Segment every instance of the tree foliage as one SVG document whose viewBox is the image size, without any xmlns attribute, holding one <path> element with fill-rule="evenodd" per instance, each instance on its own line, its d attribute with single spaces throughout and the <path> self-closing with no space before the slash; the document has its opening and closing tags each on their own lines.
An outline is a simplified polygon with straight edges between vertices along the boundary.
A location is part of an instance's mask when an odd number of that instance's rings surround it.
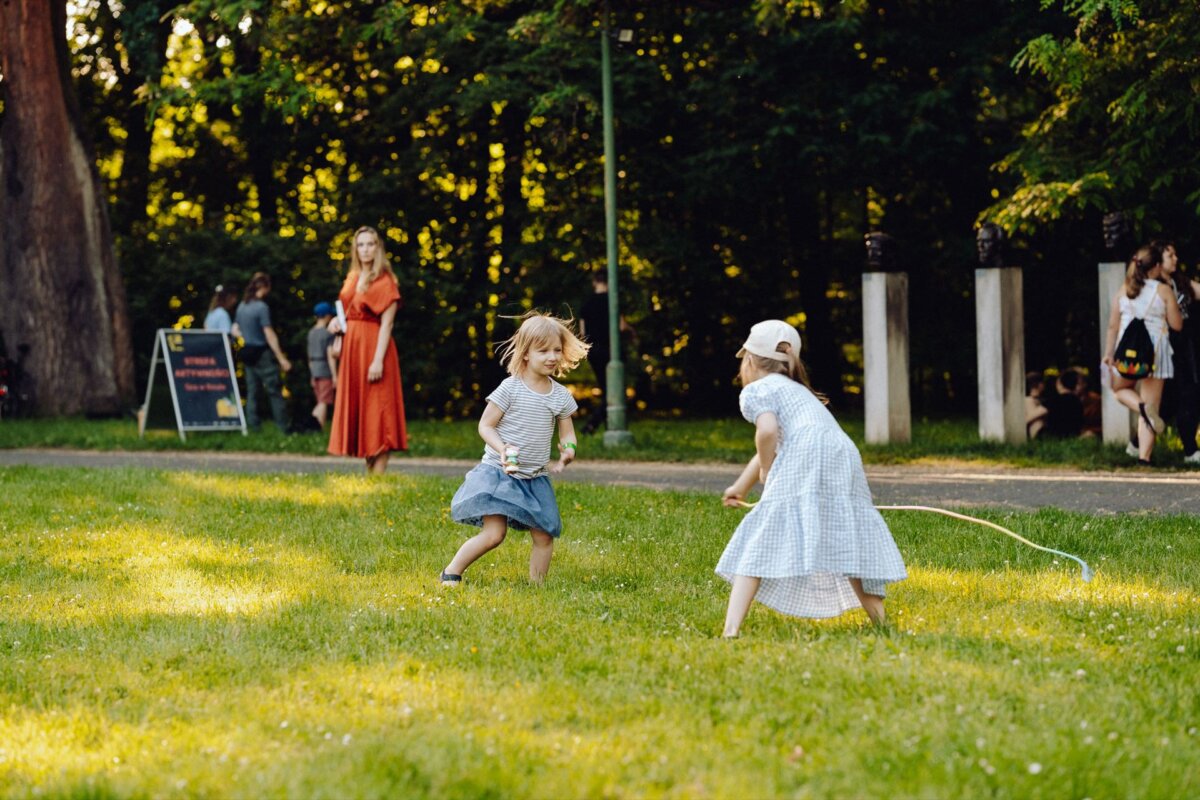
<svg viewBox="0 0 1200 800">
<path fill-rule="evenodd" d="M 418 414 L 473 414 L 498 371 L 490 348 L 514 329 L 509 317 L 533 306 L 569 313 L 587 297 L 589 272 L 604 265 L 599 47 L 600 1 L 475 0 L 461 3 L 371 2 L 357 0 L 196 0 L 180 6 L 93 1 L 79 19 L 75 50 L 78 83 L 101 144 L 138 340 L 148 352 L 153 328 L 200 318 L 212 287 L 266 268 L 275 277 L 276 318 L 298 353 L 314 300 L 332 298 L 344 269 L 350 232 L 361 223 L 379 226 L 397 260 L 406 305 L 396 324 L 405 383 Z M 1053 220 L 1058 181 L 1082 181 L 1075 192 L 1090 198 L 1116 184 L 1118 168 L 1062 151 L 1071 136 L 1042 104 L 1091 108 L 1065 88 L 1076 73 L 1090 80 L 1058 12 L 1013 2 L 773 0 L 647 4 L 612 0 L 613 26 L 634 29 L 633 42 L 614 49 L 622 305 L 641 335 L 629 363 L 638 405 L 726 412 L 735 391 L 733 354 L 750 323 L 774 315 L 798 324 L 816 383 L 836 396 L 858 392 L 861 370 L 859 288 L 864 232 L 883 228 L 898 237 L 912 281 L 913 357 L 918 410 L 970 405 L 974 398 L 972 268 L 974 221 L 990 205 L 1011 226 L 1028 227 L 1034 197 L 1052 195 L 1036 218 Z M 1080 0 L 1066 9 L 1106 36 L 1132 37 L 1152 15 L 1115 0 Z M 1143 115 L 1169 88 L 1146 85 L 1144 95 L 1126 97 L 1126 116 Z M 1080 255 L 1058 243 L 1027 256 L 1031 264 Z M 1031 317 L 1032 339 L 1064 322 L 1054 314 Z M 1071 125 L 1076 135 L 1101 121 L 1090 111 Z M 1031 85 L 1054 70 L 1048 90 Z M 1028 43 L 1047 25 L 1051 36 Z"/>
</svg>

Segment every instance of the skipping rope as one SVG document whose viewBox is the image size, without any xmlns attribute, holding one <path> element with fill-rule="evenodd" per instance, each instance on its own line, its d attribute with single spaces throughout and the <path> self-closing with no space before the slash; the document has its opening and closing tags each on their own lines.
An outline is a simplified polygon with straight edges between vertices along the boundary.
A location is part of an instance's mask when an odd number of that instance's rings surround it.
<svg viewBox="0 0 1200 800">
<path fill-rule="evenodd" d="M 939 514 L 953 518 L 979 524 L 996 530 L 1018 541 L 1038 550 L 1054 554 L 1077 562 L 1082 568 L 1081 579 L 1085 582 L 1090 582 L 1095 574 L 1086 562 L 1074 555 L 1040 545 L 1033 542 L 1008 529 L 989 521 L 942 509 L 932 507 L 909 505 L 881 505 L 874 507 L 878 510 L 911 511 L 921 511 Z M 753 508 L 756 504 L 737 499 L 737 505 L 746 508 Z"/>
</svg>

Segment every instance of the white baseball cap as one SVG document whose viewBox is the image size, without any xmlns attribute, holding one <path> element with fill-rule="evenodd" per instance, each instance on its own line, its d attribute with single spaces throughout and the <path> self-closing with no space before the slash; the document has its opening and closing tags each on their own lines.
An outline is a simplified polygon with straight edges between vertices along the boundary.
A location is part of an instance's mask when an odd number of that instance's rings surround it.
<svg viewBox="0 0 1200 800">
<path fill-rule="evenodd" d="M 785 321 L 772 319 L 763 321 L 752 326 L 750 333 L 737 355 L 740 359 L 747 353 L 785 362 L 789 360 L 788 355 L 775 349 L 780 342 L 787 342 L 791 347 L 793 356 L 799 357 L 801 349 L 801 339 L 796 329 Z"/>
</svg>

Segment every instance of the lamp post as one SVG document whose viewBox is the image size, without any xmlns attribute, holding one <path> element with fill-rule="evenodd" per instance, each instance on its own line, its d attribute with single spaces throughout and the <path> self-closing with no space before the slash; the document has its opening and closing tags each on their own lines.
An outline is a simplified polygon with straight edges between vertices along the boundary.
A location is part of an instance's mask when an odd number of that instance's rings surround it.
<svg viewBox="0 0 1200 800">
<path fill-rule="evenodd" d="M 625 376 L 620 343 L 620 317 L 618 297 L 618 253 L 617 240 L 615 147 L 613 125 L 613 98 L 609 30 L 609 3 L 605 0 L 602 11 L 601 47 L 605 207 L 610 360 L 606 367 L 607 389 L 606 406 L 607 410 L 606 429 L 603 440 L 606 447 L 632 444 L 633 436 L 626 428 Z M 628 41 L 630 37 L 624 30 L 620 33 L 622 41 Z"/>
</svg>

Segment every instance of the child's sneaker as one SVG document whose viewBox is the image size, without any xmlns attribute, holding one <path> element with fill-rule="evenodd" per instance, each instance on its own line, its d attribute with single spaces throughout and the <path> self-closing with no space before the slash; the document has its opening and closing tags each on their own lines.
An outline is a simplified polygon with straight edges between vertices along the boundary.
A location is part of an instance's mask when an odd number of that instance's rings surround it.
<svg viewBox="0 0 1200 800">
<path fill-rule="evenodd" d="M 1131 457 L 1137 459 L 1140 455 L 1138 448 L 1132 443 L 1127 443 L 1125 449 L 1126 454 Z"/>
<path fill-rule="evenodd" d="M 1188 464 L 1200 465 L 1200 449 L 1190 455 L 1183 458 L 1183 461 Z"/>
</svg>

